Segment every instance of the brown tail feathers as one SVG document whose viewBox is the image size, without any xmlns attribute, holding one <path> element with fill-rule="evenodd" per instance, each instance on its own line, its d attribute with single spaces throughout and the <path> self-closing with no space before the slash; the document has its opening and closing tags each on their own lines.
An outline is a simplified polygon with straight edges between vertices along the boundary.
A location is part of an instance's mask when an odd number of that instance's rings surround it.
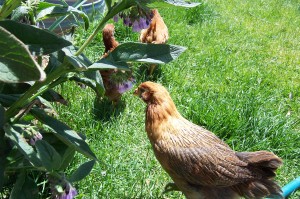
<svg viewBox="0 0 300 199">
<path fill-rule="evenodd" d="M 254 179 L 239 185 L 233 188 L 233 189 L 246 198 L 261 198 L 266 195 L 270 197 L 277 198 L 283 198 L 280 186 L 272 179 L 276 176 L 275 172 L 278 167 L 282 164 L 282 160 L 271 152 L 265 151 L 258 151 L 256 152 L 237 152 L 236 154 L 239 158 L 241 160 L 248 163 L 248 167 L 253 173 Z"/>
</svg>

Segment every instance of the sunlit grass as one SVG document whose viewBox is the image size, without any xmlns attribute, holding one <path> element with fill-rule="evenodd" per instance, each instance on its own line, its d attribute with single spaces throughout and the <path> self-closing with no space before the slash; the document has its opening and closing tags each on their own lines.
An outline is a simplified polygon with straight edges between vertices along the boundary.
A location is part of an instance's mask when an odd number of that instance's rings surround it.
<svg viewBox="0 0 300 199">
<path fill-rule="evenodd" d="M 187 10 L 182 8 L 162 9 L 160 12 L 169 28 L 170 36 L 169 43 L 188 47 L 187 51 L 176 60 L 169 64 L 160 66 L 155 72 L 154 77 L 149 77 L 135 66 L 135 74 L 138 84 L 146 80 L 158 81 L 167 87 L 179 110 L 186 118 L 214 132 L 237 151 L 270 150 L 284 159 L 284 165 L 279 169 L 277 179 L 282 186 L 300 175 L 300 75 L 300 14 L 298 1 L 275 0 L 231 1 L 211 0 L 196 8 Z M 155 159 L 144 129 L 144 104 L 129 92 L 123 96 L 121 105 L 114 110 L 108 102 L 94 102 L 95 94 L 89 89 L 83 90 L 73 84 L 65 84 L 61 90 L 70 103 L 68 107 L 59 107 L 60 117 L 78 131 L 86 135 L 87 141 L 100 160 L 89 176 L 78 184 L 79 192 L 78 198 L 184 198 L 177 192 L 163 194 L 164 187 L 170 180 Z M 99 59 L 104 51 L 100 33 L 85 53 L 94 61 Z M 118 23 L 116 27 L 116 37 L 121 43 L 127 41 L 137 41 L 138 35 Z M 84 41 L 88 34 L 79 29 L 76 39 L 78 45 Z M 83 157 L 78 155 L 74 163 L 74 170 L 82 161 Z M 299 198 L 299 192 L 290 198 Z"/>
</svg>

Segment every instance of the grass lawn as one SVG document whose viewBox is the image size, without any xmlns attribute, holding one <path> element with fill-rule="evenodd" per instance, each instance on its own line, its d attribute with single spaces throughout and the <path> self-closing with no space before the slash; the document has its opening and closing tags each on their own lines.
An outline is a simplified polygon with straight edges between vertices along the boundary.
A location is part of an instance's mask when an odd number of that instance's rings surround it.
<svg viewBox="0 0 300 199">
<path fill-rule="evenodd" d="M 188 119 L 211 130 L 237 151 L 269 150 L 280 156 L 285 164 L 277 171 L 279 184 L 283 185 L 300 175 L 300 27 L 300 3 L 296 0 L 238 0 L 221 1 L 217 0 L 209 0 L 198 7 L 190 9 L 176 8 L 159 10 L 169 29 L 169 44 L 181 45 L 189 48 L 178 59 L 166 65 L 157 68 L 152 78 L 146 75 L 145 68 L 137 64 L 133 65 L 137 85 L 146 80 L 156 81 L 167 87 L 180 112 Z M 76 130 L 86 135 L 87 141 L 100 160 L 88 177 L 76 185 L 79 190 L 79 198 L 154 198 L 184 198 L 180 192 L 163 193 L 164 187 L 170 180 L 155 158 L 144 129 L 144 114 L 145 104 L 129 92 L 123 95 L 121 104 L 115 109 L 106 101 L 95 101 L 95 94 L 89 89 L 82 90 L 71 82 L 58 88 L 71 103 L 66 107 L 58 107 L 60 118 Z M 137 41 L 138 35 L 118 22 L 116 26 L 116 37 L 119 42 Z M 93 60 L 97 60 L 103 53 L 102 37 L 100 33 L 85 53 Z M 91 34 L 79 30 L 76 36 L 77 47 Z M 74 169 L 83 161 L 84 157 L 78 155 L 74 161 Z M 290 198 L 299 198 L 299 191 Z"/>
</svg>

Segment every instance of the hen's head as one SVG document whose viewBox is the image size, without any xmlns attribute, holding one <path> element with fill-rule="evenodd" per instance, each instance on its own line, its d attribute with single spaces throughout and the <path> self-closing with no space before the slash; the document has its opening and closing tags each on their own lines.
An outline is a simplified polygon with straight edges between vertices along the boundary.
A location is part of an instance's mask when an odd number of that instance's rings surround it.
<svg viewBox="0 0 300 199">
<path fill-rule="evenodd" d="M 160 84 L 148 81 L 139 85 L 138 88 L 134 91 L 134 95 L 139 96 L 145 103 L 150 104 L 162 104 L 165 102 L 172 102 L 172 100 L 167 90 L 161 85 Z"/>
<path fill-rule="evenodd" d="M 114 35 L 115 31 L 114 27 L 115 28 L 113 24 L 106 24 L 102 31 L 104 46 L 105 44 L 105 52 L 111 51 L 118 46 L 118 42 L 115 40 Z"/>
<path fill-rule="evenodd" d="M 112 24 L 106 24 L 102 31 L 103 35 L 103 37 L 108 38 L 114 37 L 114 30 L 115 32 L 114 27 L 114 25 Z"/>
<path fill-rule="evenodd" d="M 152 16 L 156 16 L 159 15 L 158 10 L 156 9 L 152 9 L 151 12 Z"/>
</svg>

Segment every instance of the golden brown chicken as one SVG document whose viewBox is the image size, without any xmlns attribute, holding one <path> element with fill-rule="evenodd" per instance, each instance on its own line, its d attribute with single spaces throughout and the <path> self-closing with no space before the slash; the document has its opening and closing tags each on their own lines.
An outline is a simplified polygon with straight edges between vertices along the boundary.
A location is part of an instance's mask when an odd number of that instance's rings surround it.
<svg viewBox="0 0 300 199">
<path fill-rule="evenodd" d="M 107 96 L 113 103 L 117 103 L 120 99 L 122 94 L 123 93 L 131 88 L 132 85 L 131 82 L 132 77 L 131 72 L 114 69 L 110 69 L 108 70 L 100 70 L 100 72 L 103 82 L 103 84 L 105 88 L 105 96 Z M 114 34 L 114 25 L 112 24 L 106 24 L 102 31 L 103 41 L 105 48 L 104 55 L 101 57 L 103 58 L 107 57 L 109 53 L 113 51 L 119 44 L 115 39 Z"/>
<path fill-rule="evenodd" d="M 140 40 L 141 42 L 146 43 L 163 44 L 167 42 L 169 37 L 168 33 L 168 29 L 162 18 L 159 13 L 157 9 L 154 9 L 151 11 L 153 16 L 150 24 L 148 28 L 141 31 Z"/>
<path fill-rule="evenodd" d="M 148 28 L 141 31 L 140 37 L 140 41 L 144 43 L 163 44 L 165 44 L 168 40 L 169 38 L 168 29 L 162 18 L 159 13 L 157 9 L 152 9 L 154 10 L 151 10 L 153 16 L 150 24 Z M 154 68 L 155 70 L 156 64 L 152 64 L 151 66 L 150 64 L 150 75 L 152 75 Z"/>
<path fill-rule="evenodd" d="M 105 47 L 105 49 L 103 57 L 107 57 L 109 52 L 113 51 L 119 44 L 115 39 L 114 34 L 115 30 L 114 29 L 114 25 L 112 24 L 106 24 L 102 31 L 103 42 Z"/>
<path fill-rule="evenodd" d="M 189 199 L 231 199 L 243 197 L 248 198 L 259 198 L 272 195 L 282 199 L 281 189 L 273 179 L 277 168 L 282 164 L 282 160 L 271 152 L 264 151 L 250 152 L 235 152 L 229 146 L 208 130 L 194 124 L 181 116 L 171 98 L 167 90 L 159 84 L 151 82 L 144 82 L 135 90 L 134 94 L 140 97 L 147 105 L 145 126 L 148 137 L 151 143 L 156 157 L 164 169 L 170 176 L 180 191 Z"/>
</svg>

